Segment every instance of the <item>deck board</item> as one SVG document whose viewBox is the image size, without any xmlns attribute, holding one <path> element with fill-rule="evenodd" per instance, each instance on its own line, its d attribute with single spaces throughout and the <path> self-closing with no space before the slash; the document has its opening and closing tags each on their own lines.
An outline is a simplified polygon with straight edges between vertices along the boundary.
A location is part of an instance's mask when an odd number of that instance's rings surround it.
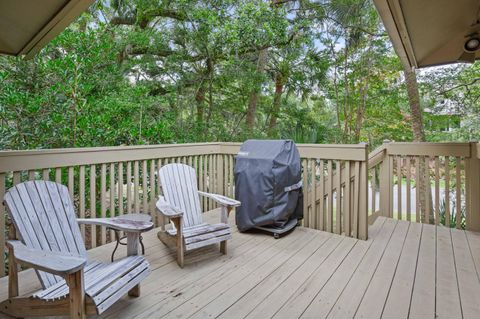
<svg viewBox="0 0 480 319">
<path fill-rule="evenodd" d="M 263 318 L 400 318 L 477 318 L 480 311 L 478 299 L 480 292 L 480 233 L 419 224 L 379 217 L 369 230 L 370 240 L 363 241 L 300 227 L 284 238 L 277 240 L 264 234 L 238 233 L 234 227 L 228 255 L 222 255 L 216 245 L 187 253 L 185 269 L 177 267 L 174 253 L 159 241 L 154 230 L 144 235 L 146 255 L 152 266 L 152 273 L 142 285 L 140 298 L 124 297 L 100 318 Z M 20 272 L 20 289 L 23 294 L 41 288 L 32 270 Z M 110 244 L 88 251 L 90 259 L 107 261 L 114 246 Z M 0 278 L 0 298 L 5 299 L 7 292 L 7 278 Z M 208 212 L 205 217 L 210 222 L 218 219 L 217 212 Z M 117 257 L 126 252 L 122 246 Z"/>
<path fill-rule="evenodd" d="M 422 224 L 416 223 L 410 223 L 409 229 L 406 238 L 397 267 L 384 308 L 382 315 L 382 318 L 389 319 L 404 319 L 408 318 L 410 303 L 414 281 L 421 235 L 422 229 Z"/>
<path fill-rule="evenodd" d="M 437 318 L 442 319 L 452 318 L 457 314 L 461 312 L 460 298 L 459 293 L 457 277 L 457 273 L 455 265 L 450 229 L 443 227 L 436 227 L 437 235 L 437 266 L 436 285 L 437 289 L 436 296 L 436 310 Z"/>
<path fill-rule="evenodd" d="M 355 314 L 355 318 L 367 318 L 374 319 L 381 318 L 384 306 L 385 305 L 398 263 L 405 241 L 408 231 L 410 223 L 405 221 L 398 221 L 394 232 L 388 245 L 387 246 L 383 255 L 363 297 L 360 305 Z"/>
<path fill-rule="evenodd" d="M 480 294 L 480 282 L 477 280 L 472 280 L 472 278 L 476 278 L 477 275 L 472 256 L 469 249 L 464 248 L 468 248 L 468 244 L 465 232 L 456 229 L 452 229 L 451 232 L 454 255 L 457 273 L 459 293 L 461 298 L 461 304 L 463 316 L 466 319 L 478 318 L 480 311 L 480 303 L 478 302 Z"/>
<path fill-rule="evenodd" d="M 435 296 L 436 292 L 435 288 L 436 282 L 436 261 L 435 226 L 429 225 L 422 225 L 422 233 L 420 241 L 420 246 L 418 254 L 417 265 L 415 273 L 415 277 L 410 304 L 409 317 L 411 319 L 435 318 Z"/>
</svg>

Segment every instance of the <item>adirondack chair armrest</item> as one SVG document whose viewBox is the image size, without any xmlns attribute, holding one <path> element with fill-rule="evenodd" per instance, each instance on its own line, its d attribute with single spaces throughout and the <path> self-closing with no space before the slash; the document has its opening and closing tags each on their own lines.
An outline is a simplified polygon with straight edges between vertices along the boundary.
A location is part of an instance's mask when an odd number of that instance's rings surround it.
<svg viewBox="0 0 480 319">
<path fill-rule="evenodd" d="M 32 249 L 26 246 L 18 240 L 8 240 L 7 245 L 13 252 L 16 261 L 23 265 L 31 267 L 37 270 L 39 270 L 64 277 L 70 274 L 72 274 L 84 268 L 87 262 L 86 258 L 79 256 L 55 252 L 45 251 L 44 250 Z"/>
<path fill-rule="evenodd" d="M 163 197 L 164 196 L 159 196 L 159 200 L 156 203 L 156 207 L 159 212 L 166 217 L 171 218 L 175 218 L 182 217 L 184 213 L 181 210 L 165 201 Z"/>
<path fill-rule="evenodd" d="M 154 226 L 153 222 L 149 221 L 145 221 L 133 220 L 120 217 L 104 218 L 88 218 L 78 219 L 77 217 L 77 222 L 80 224 L 98 225 L 108 227 L 116 230 L 123 231 L 127 233 L 140 233 L 145 232 L 151 230 Z"/>
<path fill-rule="evenodd" d="M 203 191 L 198 191 L 199 194 L 208 198 L 210 198 L 219 204 L 223 206 L 230 207 L 237 207 L 241 205 L 241 202 L 222 195 L 210 193 L 202 192 Z"/>
</svg>

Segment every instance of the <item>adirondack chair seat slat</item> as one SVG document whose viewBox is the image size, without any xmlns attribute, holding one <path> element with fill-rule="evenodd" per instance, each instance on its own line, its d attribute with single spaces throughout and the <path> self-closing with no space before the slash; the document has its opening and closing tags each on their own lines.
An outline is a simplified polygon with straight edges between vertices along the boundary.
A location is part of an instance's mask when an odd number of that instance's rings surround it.
<svg viewBox="0 0 480 319">
<path fill-rule="evenodd" d="M 108 309 L 107 304 L 103 304 L 120 291 L 124 294 L 143 280 L 150 272 L 149 262 L 145 260 L 143 256 L 129 256 L 109 264 L 95 263 L 85 270 L 85 292 L 87 296 L 91 298 L 97 309 L 98 315 Z M 57 284 L 46 289 L 33 294 L 32 297 L 49 301 L 66 298 L 69 292 L 69 289 L 65 280 L 63 280 Z"/>
<path fill-rule="evenodd" d="M 54 285 L 53 285 L 46 289 L 40 290 L 31 295 L 35 298 L 46 300 L 55 300 L 54 296 L 59 296 L 62 298 L 68 295 L 68 287 L 65 287 L 65 280 L 62 279 Z M 103 263 L 97 262 L 90 262 L 85 266 L 84 271 L 84 276 L 86 276 L 88 272 L 94 271 L 98 271 L 108 265 Z M 61 290 L 66 288 L 65 293 Z"/>
<path fill-rule="evenodd" d="M 212 224 L 203 223 L 201 224 L 184 228 L 183 231 L 183 236 L 185 239 L 194 236 L 201 234 L 218 231 L 219 230 L 225 229 L 229 229 L 230 227 L 229 225 L 224 223 Z M 172 228 L 167 230 L 167 231 L 170 235 L 175 236 L 177 232 L 176 228 Z"/>
<path fill-rule="evenodd" d="M 220 243 L 220 249 L 222 253 L 226 254 L 226 241 L 232 238 L 230 226 L 228 224 L 228 214 L 232 208 L 239 206 L 240 202 L 221 195 L 202 192 L 198 190 L 196 173 L 193 167 L 183 164 L 169 164 L 164 166 L 159 170 L 159 174 L 163 192 L 156 204 L 158 212 L 165 217 L 169 218 L 172 223 L 172 228 L 158 232 L 159 239 L 166 244 L 171 245 L 175 244 L 177 251 L 177 262 L 181 268 L 184 262 L 184 251 L 187 251 L 218 243 Z M 203 222 L 199 195 L 205 196 L 212 199 L 220 205 L 221 209 L 220 223 L 216 224 L 208 224 Z"/>
<path fill-rule="evenodd" d="M 208 238 L 204 239 L 200 239 L 197 241 L 191 243 L 185 244 L 185 248 L 187 252 L 188 251 L 199 248 L 218 243 L 221 243 L 232 238 L 231 232 L 227 234 L 221 235 L 216 235 L 213 237 Z"/>
</svg>

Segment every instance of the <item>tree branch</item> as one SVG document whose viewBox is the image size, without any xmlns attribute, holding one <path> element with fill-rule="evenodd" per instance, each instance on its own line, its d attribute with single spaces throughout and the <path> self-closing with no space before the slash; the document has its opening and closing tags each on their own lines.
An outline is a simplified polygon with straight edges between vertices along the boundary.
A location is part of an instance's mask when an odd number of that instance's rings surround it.
<svg viewBox="0 0 480 319">
<path fill-rule="evenodd" d="M 457 89 L 463 87 L 467 88 L 468 91 L 468 87 L 476 83 L 476 82 L 480 81 L 480 78 L 476 78 L 471 81 L 472 82 L 460 84 L 450 88 L 443 91 L 440 91 L 439 94 L 444 94 Z"/>
</svg>

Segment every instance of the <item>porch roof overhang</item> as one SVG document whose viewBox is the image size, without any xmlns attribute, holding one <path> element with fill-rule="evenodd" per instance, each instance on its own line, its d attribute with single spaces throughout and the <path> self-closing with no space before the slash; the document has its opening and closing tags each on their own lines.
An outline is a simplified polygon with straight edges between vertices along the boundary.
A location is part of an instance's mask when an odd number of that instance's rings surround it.
<svg viewBox="0 0 480 319">
<path fill-rule="evenodd" d="M 50 41 L 61 32 L 73 21 L 92 4 L 96 0 L 18 0 L 12 1 L 2 0 L 0 3 L 0 54 L 31 57 L 39 51 Z"/>
<path fill-rule="evenodd" d="M 395 49 L 403 65 L 408 68 L 416 68 L 460 62 L 473 62 L 480 57 L 480 49 L 470 55 L 465 53 L 464 46 L 467 39 L 475 33 L 480 34 L 480 0 L 374 0 L 375 5 L 381 17 Z"/>
</svg>

